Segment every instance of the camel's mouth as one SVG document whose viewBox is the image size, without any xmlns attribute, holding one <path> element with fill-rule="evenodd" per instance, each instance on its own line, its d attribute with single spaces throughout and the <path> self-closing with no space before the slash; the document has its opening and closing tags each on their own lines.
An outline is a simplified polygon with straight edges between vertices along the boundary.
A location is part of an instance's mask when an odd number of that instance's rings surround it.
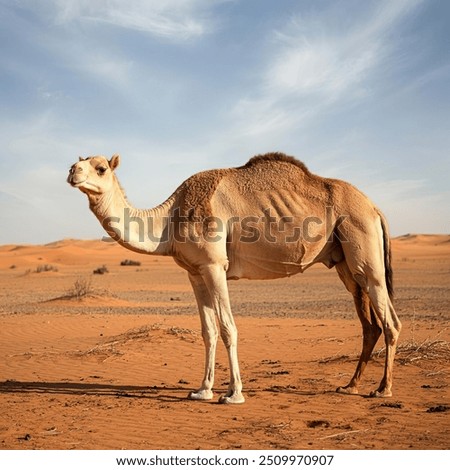
<svg viewBox="0 0 450 470">
<path fill-rule="evenodd" d="M 96 187 L 91 187 L 87 181 L 87 180 L 78 181 L 70 180 L 68 178 L 68 181 L 71 186 L 71 187 L 79 189 L 83 192 L 87 193 L 88 192 L 97 192 L 95 191 Z"/>
<path fill-rule="evenodd" d="M 82 179 L 80 180 L 76 178 L 75 179 L 73 175 L 69 175 L 68 179 L 67 177 L 67 182 L 74 188 L 80 189 L 82 192 L 87 193 L 97 193 L 99 192 L 99 188 L 95 185 L 89 183 L 88 178 Z"/>
<path fill-rule="evenodd" d="M 86 180 L 80 181 L 76 181 L 71 177 L 69 175 L 69 178 L 67 180 L 69 184 L 73 187 L 77 188 L 78 187 L 84 183 L 86 182 Z"/>
<path fill-rule="evenodd" d="M 87 178 L 80 175 L 74 174 L 74 172 L 72 171 L 70 171 L 68 176 L 67 178 L 67 182 L 73 187 L 78 187 L 83 184 L 86 183 L 87 179 Z"/>
</svg>

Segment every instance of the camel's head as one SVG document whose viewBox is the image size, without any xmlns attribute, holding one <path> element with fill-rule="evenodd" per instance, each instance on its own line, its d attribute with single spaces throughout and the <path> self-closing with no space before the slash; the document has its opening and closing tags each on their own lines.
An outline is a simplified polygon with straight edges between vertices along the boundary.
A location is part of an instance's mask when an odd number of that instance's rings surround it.
<svg viewBox="0 0 450 470">
<path fill-rule="evenodd" d="M 103 194 L 112 188 L 114 180 L 113 171 L 119 166 L 120 160 L 119 155 L 115 155 L 109 160 L 102 156 L 97 156 L 85 158 L 80 157 L 78 162 L 72 165 L 69 171 L 67 182 L 73 186 L 88 194 Z"/>
</svg>

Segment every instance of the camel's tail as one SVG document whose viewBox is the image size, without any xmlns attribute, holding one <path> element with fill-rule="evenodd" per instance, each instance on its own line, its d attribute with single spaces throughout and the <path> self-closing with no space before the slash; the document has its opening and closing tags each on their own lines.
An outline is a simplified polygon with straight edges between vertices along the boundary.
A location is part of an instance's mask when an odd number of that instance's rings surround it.
<svg viewBox="0 0 450 470">
<path fill-rule="evenodd" d="M 385 218 L 381 212 L 379 212 L 382 227 L 383 235 L 384 254 L 385 272 L 385 277 L 388 293 L 392 302 L 394 298 L 393 271 L 392 266 L 392 259 L 391 244 L 387 222 Z"/>
</svg>

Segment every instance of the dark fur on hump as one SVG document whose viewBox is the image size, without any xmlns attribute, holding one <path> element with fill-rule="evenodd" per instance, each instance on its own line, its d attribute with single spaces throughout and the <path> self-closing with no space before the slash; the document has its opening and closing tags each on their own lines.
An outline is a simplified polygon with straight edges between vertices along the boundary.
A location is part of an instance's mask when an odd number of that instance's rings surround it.
<svg viewBox="0 0 450 470">
<path fill-rule="evenodd" d="M 309 176 L 310 172 L 304 163 L 291 156 L 285 154 L 280 152 L 274 152 L 270 153 L 262 154 L 252 157 L 244 166 L 237 168 L 240 169 L 249 168 L 257 165 L 262 163 L 277 162 L 285 162 L 290 163 L 298 167 L 307 174 L 308 174 Z"/>
</svg>

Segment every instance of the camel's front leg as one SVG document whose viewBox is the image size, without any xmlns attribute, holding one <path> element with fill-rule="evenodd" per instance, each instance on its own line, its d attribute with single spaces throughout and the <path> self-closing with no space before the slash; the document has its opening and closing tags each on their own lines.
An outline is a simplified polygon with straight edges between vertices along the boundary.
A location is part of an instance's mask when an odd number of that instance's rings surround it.
<svg viewBox="0 0 450 470">
<path fill-rule="evenodd" d="M 218 399 L 220 403 L 229 404 L 237 404 L 245 402 L 244 396 L 242 394 L 242 385 L 239 368 L 237 352 L 237 329 L 232 315 L 229 298 L 226 276 L 226 272 L 223 266 L 219 264 L 214 264 L 202 268 L 201 273 L 204 281 L 208 289 L 214 310 L 217 315 L 219 323 L 221 336 L 227 350 L 229 360 L 230 374 L 230 380 L 227 393 Z"/>
<path fill-rule="evenodd" d="M 218 335 L 214 311 L 209 292 L 201 276 L 196 276 L 189 274 L 189 278 L 195 295 L 201 320 L 202 331 L 202 335 L 205 347 L 206 358 L 205 359 L 205 368 L 204 377 L 200 389 L 190 393 L 188 397 L 195 400 L 208 400 L 213 398 L 213 393 L 212 389 L 214 381 L 215 353 Z"/>
</svg>

